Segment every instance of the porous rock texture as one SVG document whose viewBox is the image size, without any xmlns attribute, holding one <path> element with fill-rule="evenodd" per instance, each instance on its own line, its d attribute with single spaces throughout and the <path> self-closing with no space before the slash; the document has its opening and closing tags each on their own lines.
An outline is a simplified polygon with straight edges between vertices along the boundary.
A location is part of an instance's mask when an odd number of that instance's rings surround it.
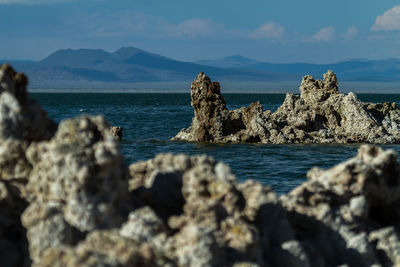
<svg viewBox="0 0 400 267">
<path fill-rule="evenodd" d="M 359 150 L 357 156 L 326 171 L 316 168 L 311 169 L 307 174 L 308 180 L 288 194 L 281 197 L 281 202 L 287 212 L 287 216 L 296 233 L 296 239 L 301 243 L 309 257 L 311 266 L 337 266 L 345 263 L 351 266 L 398 266 L 400 262 L 400 210 L 400 166 L 397 161 L 397 154 L 391 150 L 384 151 L 380 148 L 368 145 L 362 145 Z"/>
<path fill-rule="evenodd" d="M 327 266 L 394 266 L 400 264 L 400 168 L 395 152 L 368 145 L 361 146 L 357 156 L 328 170 L 312 169 L 308 174 L 308 181 L 286 195 L 279 197 L 268 187 L 253 181 L 239 183 L 226 165 L 207 156 L 159 154 L 155 158 L 126 166 L 119 150 L 119 143 L 109 131 L 109 126 L 102 117 L 83 116 L 61 122 L 57 128 L 42 112 L 37 125 L 49 125 L 46 129 L 38 129 L 34 139 L 27 133 L 13 132 L 1 144 L 5 152 L 0 155 L 1 160 L 8 156 L 7 151 L 15 151 L 23 161 L 10 161 L 9 168 L 0 169 L 0 266 L 68 266 Z M 0 103 L 0 118 L 4 118 L 9 103 L 19 104 L 21 110 L 29 108 L 29 101 L 20 102 L 12 89 L 0 92 L 0 100 L 6 95 L 10 100 Z M 8 79 L 17 75 L 2 68 L 0 73 Z M 25 144 L 18 150 L 6 141 Z M 28 118 L 21 115 L 25 124 L 35 129 Z M 0 131 L 6 123 L 0 120 Z M 17 127 L 22 121 L 14 120 Z"/>
<path fill-rule="evenodd" d="M 22 227 L 20 219 L 21 214 L 28 204 L 24 197 L 26 196 L 25 189 L 32 167 L 26 157 L 26 149 L 31 143 L 46 140 L 52 137 L 57 127 L 55 123 L 47 118 L 46 114 L 34 100 L 30 99 L 27 93 L 26 88 L 28 81 L 25 75 L 16 72 L 7 64 L 0 66 L 0 208 L 1 212 L 0 221 L 0 266 L 28 266 L 30 262 L 28 251 L 28 244 L 26 236 L 26 230 Z"/>
<path fill-rule="evenodd" d="M 274 112 L 264 110 L 259 102 L 252 103 L 249 107 L 235 110 L 228 110 L 224 99 L 220 93 L 220 87 L 218 82 L 212 82 L 204 73 L 200 73 L 191 85 L 191 104 L 194 109 L 194 117 L 191 126 L 180 131 L 173 139 L 190 141 L 223 143 L 228 142 L 293 143 L 400 143 L 400 110 L 395 103 L 385 103 L 381 104 L 363 103 L 352 92 L 346 95 L 339 93 L 336 75 L 331 70 L 323 75 L 323 80 L 314 80 L 310 75 L 304 76 L 300 88 L 300 95 L 287 94 L 283 104 Z"/>
</svg>

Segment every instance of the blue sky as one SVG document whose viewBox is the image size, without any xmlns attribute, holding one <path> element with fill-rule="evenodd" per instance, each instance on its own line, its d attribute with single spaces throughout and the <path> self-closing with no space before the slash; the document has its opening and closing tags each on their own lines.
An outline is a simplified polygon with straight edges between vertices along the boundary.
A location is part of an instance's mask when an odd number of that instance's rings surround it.
<svg viewBox="0 0 400 267">
<path fill-rule="evenodd" d="M 361 58 L 378 59 L 394 57 L 400 57 L 400 1 L 386 0 L 338 0 L 334 1 L 316 0 L 249 0 L 245 1 L 225 0 L 168 0 L 0 0 L 0 58 L 13 59 L 40 59 L 61 48 L 100 48 L 111 52 L 123 46 L 132 46 L 180 60 L 191 61 L 202 59 L 211 59 L 238 54 L 262 61 L 277 62 L 296 62 L 329 63 L 351 58 Z"/>
</svg>

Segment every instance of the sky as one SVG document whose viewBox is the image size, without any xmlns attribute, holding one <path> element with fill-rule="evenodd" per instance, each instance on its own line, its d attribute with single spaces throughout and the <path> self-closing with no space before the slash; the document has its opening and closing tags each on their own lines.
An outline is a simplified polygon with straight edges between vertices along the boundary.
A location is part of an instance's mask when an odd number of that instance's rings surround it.
<svg viewBox="0 0 400 267">
<path fill-rule="evenodd" d="M 316 0 L 176 0 L 0 0 L 0 59 L 21 59 L 40 60 L 59 49 L 70 48 L 97 48 L 112 52 L 121 47 L 132 46 L 179 60 L 192 61 L 204 59 L 214 59 L 234 55 L 240 55 L 264 62 L 283 63 L 303 62 L 316 63 L 331 63 L 349 59 L 365 58 L 370 59 L 400 58 L 400 0 L 338 0 L 334 1 Z"/>
</svg>

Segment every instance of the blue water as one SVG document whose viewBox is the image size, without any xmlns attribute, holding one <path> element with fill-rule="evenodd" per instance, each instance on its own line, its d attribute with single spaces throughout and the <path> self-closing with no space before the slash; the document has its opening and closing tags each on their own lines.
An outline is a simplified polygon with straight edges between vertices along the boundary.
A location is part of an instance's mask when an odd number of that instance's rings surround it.
<svg viewBox="0 0 400 267">
<path fill-rule="evenodd" d="M 222 161 L 230 166 L 233 172 L 239 180 L 254 179 L 275 189 L 279 194 L 288 192 L 296 186 L 305 181 L 307 171 L 312 167 L 328 168 L 346 159 L 356 155 L 359 144 L 340 145 L 336 144 L 328 145 L 276 145 L 254 144 L 204 144 L 173 141 L 169 140 L 181 129 L 190 125 L 193 115 L 189 94 L 120 94 L 74 93 L 31 93 L 31 97 L 37 100 L 44 108 L 52 119 L 58 121 L 83 114 L 103 115 L 110 124 L 123 127 L 123 139 L 121 143 L 121 150 L 127 163 L 131 163 L 152 158 L 158 153 L 166 153 L 205 154 L 213 156 L 217 161 Z M 263 105 L 264 109 L 276 110 L 284 100 L 285 94 L 228 94 L 224 95 L 230 109 L 248 106 L 251 102 L 258 101 Z M 372 94 L 370 95 L 357 95 L 362 101 L 371 102 L 400 102 L 400 94 L 384 95 Z M 382 146 L 400 152 L 400 145 Z"/>
</svg>

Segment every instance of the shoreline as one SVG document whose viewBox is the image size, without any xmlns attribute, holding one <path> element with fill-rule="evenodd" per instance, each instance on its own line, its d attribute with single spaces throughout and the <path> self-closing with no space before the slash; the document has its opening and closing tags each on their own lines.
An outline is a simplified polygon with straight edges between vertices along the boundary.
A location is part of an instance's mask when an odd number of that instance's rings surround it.
<svg viewBox="0 0 400 267">
<path fill-rule="evenodd" d="M 33 83 L 29 85 L 28 92 L 76 92 L 95 93 L 99 92 L 110 93 L 182 93 L 189 92 L 191 81 L 181 81 L 179 82 L 144 82 L 120 84 L 106 83 L 93 83 L 89 82 L 85 83 L 51 83 L 47 84 Z M 252 81 L 242 82 L 220 81 L 221 88 L 224 88 L 222 93 L 243 93 L 256 94 L 273 93 L 273 94 L 298 93 L 299 83 L 294 81 L 280 82 L 257 82 Z M 341 92 L 346 93 L 352 92 L 358 94 L 362 93 L 391 94 L 397 94 L 400 90 L 400 82 L 372 82 L 340 81 Z"/>
<path fill-rule="evenodd" d="M 109 90 L 87 89 L 29 89 L 28 92 L 33 94 L 38 93 L 56 93 L 54 94 L 61 93 L 72 93 L 80 94 L 78 93 L 101 94 L 185 94 L 190 95 L 190 92 L 182 90 L 151 90 L 147 91 L 141 90 Z M 224 95 L 239 94 L 269 95 L 284 95 L 288 93 L 299 94 L 295 91 L 287 92 L 269 92 L 247 91 L 231 91 L 227 90 L 226 93 L 224 90 Z M 400 92 L 388 91 L 380 92 L 376 92 L 361 91 L 357 92 L 353 92 L 359 95 L 400 95 Z M 352 91 L 344 92 L 346 94 Z"/>
</svg>

